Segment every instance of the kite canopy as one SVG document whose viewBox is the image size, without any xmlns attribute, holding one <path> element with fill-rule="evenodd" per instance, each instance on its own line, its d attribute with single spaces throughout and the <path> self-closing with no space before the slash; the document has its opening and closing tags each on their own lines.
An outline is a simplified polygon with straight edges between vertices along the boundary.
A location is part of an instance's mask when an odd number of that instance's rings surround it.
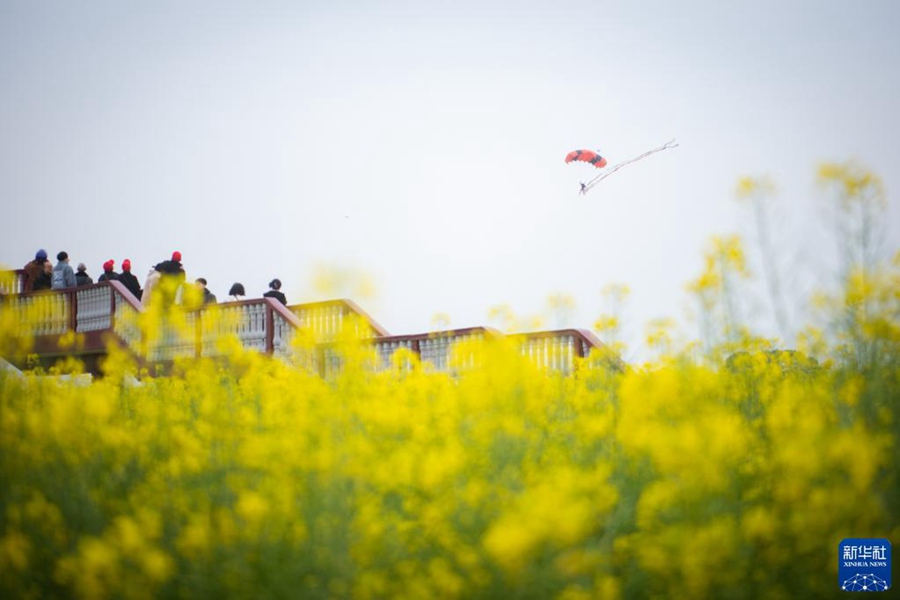
<svg viewBox="0 0 900 600">
<path fill-rule="evenodd" d="M 569 163 L 573 161 L 577 161 L 586 162 L 592 164 L 598 168 L 604 168 L 607 164 L 607 160 L 596 152 L 591 150 L 574 150 L 567 155 L 565 162 Z"/>
</svg>

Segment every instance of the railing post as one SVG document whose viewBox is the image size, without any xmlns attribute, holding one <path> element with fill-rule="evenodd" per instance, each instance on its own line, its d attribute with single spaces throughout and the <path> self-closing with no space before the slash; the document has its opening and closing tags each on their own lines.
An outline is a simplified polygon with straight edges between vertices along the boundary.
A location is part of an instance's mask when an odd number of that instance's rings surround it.
<svg viewBox="0 0 900 600">
<path fill-rule="evenodd" d="M 265 350 L 267 354 L 272 355 L 274 354 L 274 318 L 272 306 L 266 302 L 265 309 L 266 307 L 265 316 Z"/>
<path fill-rule="evenodd" d="M 202 358 L 203 342 L 203 331 L 202 327 L 203 311 L 203 307 L 196 309 L 195 328 L 195 358 Z"/>
<path fill-rule="evenodd" d="M 77 294 L 76 292 L 77 288 L 65 292 L 69 298 L 69 329 L 72 333 L 76 332 L 77 322 Z"/>
<path fill-rule="evenodd" d="M 111 284 L 107 284 L 110 290 L 110 311 L 109 330 L 115 332 L 115 308 L 116 307 L 115 300 L 115 288 Z"/>
</svg>

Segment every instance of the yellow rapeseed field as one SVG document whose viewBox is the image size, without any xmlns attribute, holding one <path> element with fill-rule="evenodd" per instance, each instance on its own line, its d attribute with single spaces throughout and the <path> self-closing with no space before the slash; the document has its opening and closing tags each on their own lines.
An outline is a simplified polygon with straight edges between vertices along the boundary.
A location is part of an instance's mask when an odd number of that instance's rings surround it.
<svg viewBox="0 0 900 600">
<path fill-rule="evenodd" d="M 843 537 L 900 537 L 898 392 L 900 383 L 900 254 L 890 264 L 853 272 L 844 289 L 820 303 L 838 325 L 834 330 L 805 329 L 797 352 L 755 339 L 722 315 L 708 348 L 666 342 L 647 364 L 613 372 L 596 359 L 567 376 L 538 369 L 501 340 L 466 350 L 469 366 L 449 376 L 412 360 L 412 369 L 374 370 L 367 361 L 366 346 L 349 339 L 342 347 L 345 368 L 332 379 L 235 346 L 226 360 L 183 360 L 166 376 L 138 378 L 129 355 L 113 352 L 103 376 L 88 384 L 31 371 L 23 377 L 0 373 L 0 598 L 812 598 L 838 596 L 836 548 Z M 722 286 L 744 269 L 739 240 L 721 237 L 710 245 L 705 272 L 690 286 L 711 315 L 720 315 Z M 1 323 L 0 348 L 9 348 L 16 323 Z M 657 327 L 650 342 L 668 338 Z"/>
</svg>

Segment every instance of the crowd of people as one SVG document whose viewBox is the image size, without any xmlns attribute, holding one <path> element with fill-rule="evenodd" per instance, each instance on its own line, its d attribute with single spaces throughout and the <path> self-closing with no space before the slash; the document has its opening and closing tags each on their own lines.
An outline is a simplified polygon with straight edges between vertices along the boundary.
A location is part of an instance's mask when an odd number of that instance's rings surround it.
<svg viewBox="0 0 900 600">
<path fill-rule="evenodd" d="M 176 304 L 181 304 L 186 278 L 180 251 L 174 251 L 169 259 L 156 264 L 150 269 L 142 287 L 139 280 L 132 272 L 131 261 L 127 258 L 121 262 L 121 272 L 116 272 L 114 259 L 107 260 L 102 266 L 103 272 L 97 279 L 97 283 L 116 280 L 120 283 L 144 306 L 148 305 L 154 290 L 163 290 L 159 283 L 166 278 L 171 278 L 177 283 L 171 288 L 176 291 L 170 301 Z M 57 265 L 53 265 L 44 249 L 38 249 L 34 258 L 24 266 L 23 292 L 29 292 L 45 290 L 59 290 L 94 284 L 93 278 L 87 273 L 87 268 L 84 263 L 79 263 L 73 271 L 67 251 L 60 251 L 57 255 Z M 208 287 L 208 281 L 202 277 L 195 279 L 194 284 L 201 293 L 203 304 L 217 304 L 217 297 Z M 269 283 L 269 289 L 262 295 L 276 300 L 286 306 L 288 301 L 281 289 L 281 281 L 276 278 Z M 246 295 L 244 286 L 240 283 L 234 283 L 229 290 L 229 295 L 234 301 L 242 300 Z"/>
</svg>

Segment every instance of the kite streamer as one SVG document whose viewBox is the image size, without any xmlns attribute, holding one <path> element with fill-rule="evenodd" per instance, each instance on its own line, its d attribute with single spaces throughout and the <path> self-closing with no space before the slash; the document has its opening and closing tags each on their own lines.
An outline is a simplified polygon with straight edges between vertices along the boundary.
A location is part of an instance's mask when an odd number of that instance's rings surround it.
<svg viewBox="0 0 900 600">
<path fill-rule="evenodd" d="M 621 168 L 625 166 L 643 159 L 652 154 L 680 146 L 674 138 L 664 144 L 656 148 L 650 150 L 636 157 L 619 163 L 590 180 L 588 183 L 582 183 L 580 193 L 585 194 L 594 186 L 601 181 L 614 173 Z M 566 158 L 566 164 L 576 160 L 593 164 L 598 168 L 606 167 L 607 161 L 596 152 L 589 150 L 576 150 L 569 153 Z"/>
</svg>

